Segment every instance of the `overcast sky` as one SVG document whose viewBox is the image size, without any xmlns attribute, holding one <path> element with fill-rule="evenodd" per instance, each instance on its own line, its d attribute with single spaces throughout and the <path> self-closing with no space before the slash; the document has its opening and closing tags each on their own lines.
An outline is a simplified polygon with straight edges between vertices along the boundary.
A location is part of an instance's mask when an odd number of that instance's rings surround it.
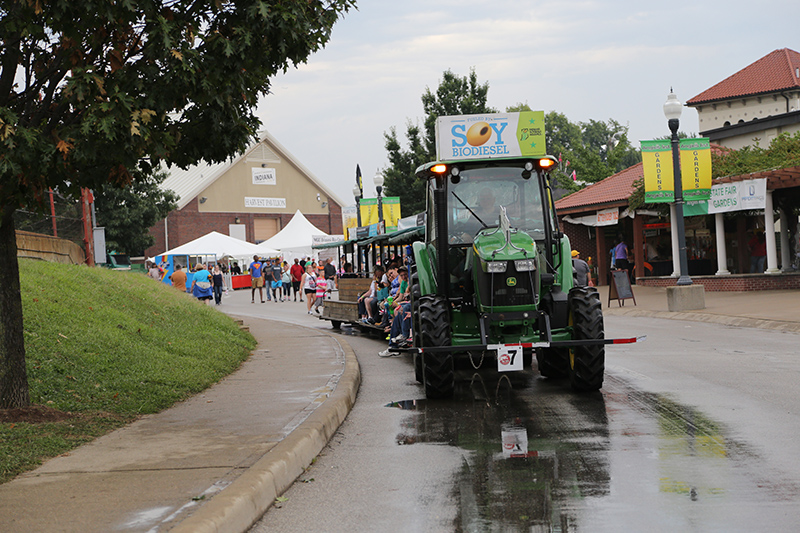
<svg viewBox="0 0 800 533">
<path fill-rule="evenodd" d="M 388 165 L 383 134 L 395 126 L 402 141 L 408 121 L 422 125 L 424 118 L 420 97 L 427 86 L 435 92 L 445 69 L 465 77 L 473 67 L 480 83 L 489 82 L 488 104 L 501 111 L 521 101 L 534 109 L 564 113 L 571 122 L 614 119 L 628 125 L 631 143 L 669 134 L 662 107 L 671 86 L 682 103 L 774 50 L 787 47 L 800 52 L 800 3 L 796 0 L 711 2 L 706 0 L 659 2 L 620 0 L 565 0 L 553 1 L 481 0 L 358 0 L 358 7 L 337 23 L 327 48 L 311 56 L 307 63 L 273 79 L 272 93 L 262 99 L 258 112 L 264 126 L 294 156 L 337 193 L 344 205 L 352 205 L 356 163 L 364 174 L 365 196 L 374 196 L 373 175 Z M 697 111 L 684 107 L 680 130 L 698 133 Z"/>
</svg>

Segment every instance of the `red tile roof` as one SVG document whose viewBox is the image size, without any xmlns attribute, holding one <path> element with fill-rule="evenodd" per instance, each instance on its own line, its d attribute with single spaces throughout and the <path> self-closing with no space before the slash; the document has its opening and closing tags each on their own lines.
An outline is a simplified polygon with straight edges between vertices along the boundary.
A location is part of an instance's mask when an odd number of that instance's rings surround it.
<svg viewBox="0 0 800 533">
<path fill-rule="evenodd" d="M 800 53 L 787 48 L 774 51 L 687 101 L 686 105 L 697 105 L 703 103 L 759 94 L 775 92 L 783 90 L 800 88 Z"/>
<path fill-rule="evenodd" d="M 627 200 L 634 191 L 633 183 L 643 177 L 643 166 L 641 162 L 572 194 L 555 201 L 556 208 L 559 213 L 566 213 L 605 207 L 611 207 L 615 204 L 627 205 Z"/>
</svg>

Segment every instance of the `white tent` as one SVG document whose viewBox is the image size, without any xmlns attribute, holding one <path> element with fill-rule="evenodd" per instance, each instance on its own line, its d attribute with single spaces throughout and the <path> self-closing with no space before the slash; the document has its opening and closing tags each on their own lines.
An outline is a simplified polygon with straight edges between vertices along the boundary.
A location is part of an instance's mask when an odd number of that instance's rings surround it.
<svg viewBox="0 0 800 533">
<path fill-rule="evenodd" d="M 216 232 L 212 232 L 161 254 L 159 256 L 178 255 L 201 256 L 215 256 L 218 260 L 225 257 L 242 258 L 248 258 L 254 255 L 263 255 L 278 254 L 278 250 L 272 250 Z"/>
<path fill-rule="evenodd" d="M 271 238 L 263 242 L 257 246 L 261 254 L 269 255 L 268 249 L 277 249 L 283 254 L 284 259 L 288 260 L 294 257 L 308 257 L 312 256 L 312 246 L 313 236 L 318 235 L 328 236 L 328 234 L 320 230 L 306 219 L 298 209 L 294 216 L 283 229 Z"/>
</svg>

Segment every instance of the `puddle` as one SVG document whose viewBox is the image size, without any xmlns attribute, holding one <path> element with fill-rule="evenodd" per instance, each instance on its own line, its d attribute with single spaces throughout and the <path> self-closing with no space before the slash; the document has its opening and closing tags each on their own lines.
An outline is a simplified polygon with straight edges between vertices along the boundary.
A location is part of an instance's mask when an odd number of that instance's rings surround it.
<svg viewBox="0 0 800 533">
<path fill-rule="evenodd" d="M 459 373 L 454 399 L 442 401 L 418 399 L 398 400 L 384 405 L 405 412 L 396 441 L 398 445 L 449 445 L 463 451 L 463 463 L 454 485 L 452 497 L 458 502 L 459 512 L 454 531 L 612 531 L 648 529 L 656 515 L 663 530 L 740 530 L 742 523 L 758 525 L 759 510 L 776 502 L 793 506 L 791 514 L 778 508 L 771 523 L 790 525 L 787 516 L 799 513 L 800 491 L 794 484 L 776 480 L 766 469 L 764 461 L 726 427 L 697 410 L 663 395 L 640 392 L 617 380 L 610 380 L 602 393 L 578 394 L 568 391 L 562 383 L 530 377 L 512 380 L 494 372 Z"/>
</svg>

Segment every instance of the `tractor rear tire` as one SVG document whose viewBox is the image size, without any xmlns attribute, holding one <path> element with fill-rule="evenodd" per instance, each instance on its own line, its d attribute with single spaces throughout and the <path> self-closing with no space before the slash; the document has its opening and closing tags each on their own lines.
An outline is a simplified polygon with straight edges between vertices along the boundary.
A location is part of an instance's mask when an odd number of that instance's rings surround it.
<svg viewBox="0 0 800 533">
<path fill-rule="evenodd" d="M 420 336 L 420 346 L 424 348 L 429 347 L 449 346 L 451 342 L 449 311 L 447 302 L 442 296 L 427 295 L 419 298 L 419 330 L 414 332 L 414 337 Z M 421 355 L 423 375 L 423 381 L 426 397 L 430 399 L 451 398 L 455 387 L 454 362 L 452 352 L 438 351 L 435 352 L 425 352 Z"/>
<path fill-rule="evenodd" d="M 583 287 L 577 287 L 570 291 L 568 300 L 570 317 L 574 338 L 578 340 L 597 339 L 604 339 L 604 327 L 601 302 L 597 290 L 593 288 Z M 573 346 L 569 352 L 569 374 L 571 387 L 578 392 L 598 391 L 602 386 L 604 375 L 605 346 L 601 345 Z"/>
<path fill-rule="evenodd" d="M 536 355 L 539 373 L 544 377 L 549 378 L 563 378 L 569 375 L 569 350 L 562 348 L 543 348 L 537 350 Z"/>
</svg>

